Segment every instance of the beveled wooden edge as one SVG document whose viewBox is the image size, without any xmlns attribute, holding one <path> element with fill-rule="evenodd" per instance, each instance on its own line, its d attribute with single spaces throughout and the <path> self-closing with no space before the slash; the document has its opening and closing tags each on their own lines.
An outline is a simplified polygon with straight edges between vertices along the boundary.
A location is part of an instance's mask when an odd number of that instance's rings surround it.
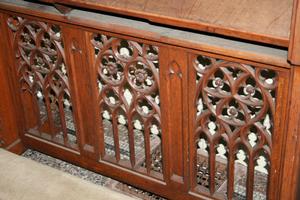
<svg viewBox="0 0 300 200">
<path fill-rule="evenodd" d="M 300 32 L 300 4 L 299 0 L 294 0 L 294 2 L 292 14 L 291 31 L 290 36 L 288 60 L 293 64 L 296 65 L 300 66 Z"/>
<path fill-rule="evenodd" d="M 179 37 L 170 37 L 170 34 L 164 34 L 164 35 L 148 30 L 139 30 L 137 26 L 135 28 L 121 24 L 114 24 L 102 22 L 89 16 L 91 15 L 98 16 L 109 16 L 78 10 L 74 10 L 66 16 L 58 12 L 54 7 L 48 6 L 36 6 L 39 4 L 31 3 L 40 9 L 34 8 L 34 6 L 28 7 L 12 4 L 14 3 L 0 2 L 0 11 L 8 13 L 15 12 L 21 15 L 29 15 L 29 16 L 42 18 L 45 20 L 57 21 L 59 23 L 66 23 L 77 26 L 75 28 L 93 30 L 97 29 L 108 32 L 130 36 L 136 38 L 140 38 L 161 43 L 160 45 L 165 44 L 180 47 L 210 52 L 217 54 L 249 60 L 271 65 L 287 68 L 293 67 L 287 62 L 287 51 L 269 47 L 260 46 L 260 45 L 219 38 L 215 36 L 205 36 L 208 37 L 223 41 L 222 44 L 197 43 L 192 40 L 183 39 Z M 202 34 L 193 33 L 186 31 L 181 31 L 184 34 L 194 34 L 196 38 Z M 234 42 L 234 46 L 230 48 L 226 45 L 224 45 L 224 41 L 230 44 Z M 82 17 L 84 16 L 73 14 L 75 13 L 84 14 L 84 13 L 88 16 Z M 158 26 L 147 24 L 147 25 L 157 29 Z M 169 30 L 180 32 L 180 30 L 172 29 L 169 28 Z M 241 47 L 239 46 L 246 46 L 246 49 Z M 165 26 L 161 28 L 168 29 Z M 275 52 L 274 54 L 269 52 Z M 116 18 L 118 17 L 112 16 Z"/>
<path fill-rule="evenodd" d="M 39 1 L 50 3 L 56 3 L 78 7 L 108 12 L 140 18 L 148 20 L 152 22 L 164 24 L 174 26 L 191 29 L 203 31 L 237 38 L 246 39 L 246 40 L 260 42 L 268 44 L 276 45 L 284 47 L 288 47 L 289 43 L 289 38 L 277 37 L 275 36 L 249 32 L 236 29 L 232 28 L 224 27 L 208 23 L 202 22 L 192 21 L 194 20 L 181 19 L 173 17 L 161 16 L 161 15 L 128 9 L 124 10 L 123 8 L 119 8 L 105 5 L 101 5 L 96 3 L 86 2 L 85 3 L 67 0 L 41 0 Z"/>
</svg>

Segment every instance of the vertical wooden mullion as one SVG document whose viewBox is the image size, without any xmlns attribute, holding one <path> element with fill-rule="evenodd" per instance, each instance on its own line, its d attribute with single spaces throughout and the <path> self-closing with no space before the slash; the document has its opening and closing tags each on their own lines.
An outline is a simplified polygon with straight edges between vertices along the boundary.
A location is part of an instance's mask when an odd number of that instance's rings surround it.
<svg viewBox="0 0 300 200">
<path fill-rule="evenodd" d="M 36 93 L 36 89 L 34 89 L 32 90 L 33 98 L 33 105 L 34 103 L 33 109 L 36 116 L 39 116 L 37 120 L 38 126 L 40 128 L 42 124 L 42 120 L 40 112 L 40 109 L 37 98 L 35 94 Z"/>
<path fill-rule="evenodd" d="M 210 143 L 209 160 L 209 185 L 210 193 L 213 194 L 214 194 L 215 190 L 215 144 L 213 139 Z"/>
<path fill-rule="evenodd" d="M 159 69 L 160 91 L 159 90 L 160 97 L 160 101 L 161 119 L 162 141 L 163 173 L 164 179 L 169 186 L 170 184 L 170 171 L 171 173 L 170 166 L 170 144 L 169 136 L 170 132 L 168 124 L 170 119 L 169 120 L 169 116 L 167 113 L 171 111 L 168 108 L 168 98 L 167 94 L 168 86 L 165 80 L 166 80 L 165 70 L 168 65 L 168 61 L 169 55 L 168 49 L 169 48 L 161 46 L 163 47 L 159 47 Z"/>
<path fill-rule="evenodd" d="M 281 188 L 282 187 L 287 187 L 284 185 L 289 185 L 286 180 L 280 182 L 281 171 L 281 167 L 283 167 L 283 163 L 286 155 L 290 151 L 285 151 L 285 139 L 290 132 L 286 129 L 288 109 L 285 108 L 290 104 L 289 100 L 290 98 L 288 91 L 288 79 L 290 74 L 285 71 L 277 71 L 278 81 L 277 86 L 275 106 L 275 113 L 273 117 L 274 125 L 272 132 L 272 145 L 270 159 L 271 166 L 269 172 L 269 180 L 268 184 L 270 189 L 267 195 L 269 199 L 273 200 L 274 199 L 291 199 L 289 198 L 283 198 L 279 197 L 280 188 L 278 189 L 280 184 L 282 184 Z M 298 114 L 296 107 L 292 107 L 292 112 Z M 293 143 L 286 143 L 288 147 Z M 288 162 L 292 162 L 290 158 Z M 291 177 L 287 176 L 286 178 L 288 179 Z M 288 186 L 289 190 L 292 187 Z"/>
<path fill-rule="evenodd" d="M 233 198 L 234 188 L 234 182 L 235 178 L 234 169 L 234 164 L 235 158 L 234 160 L 235 155 L 235 151 L 234 148 L 233 148 L 228 145 L 228 152 L 229 150 L 228 157 L 228 163 L 227 168 L 228 166 L 227 181 L 227 195 L 228 199 L 232 199 Z M 230 142 L 228 143 L 230 144 Z"/>
<path fill-rule="evenodd" d="M 83 155 L 92 159 L 96 159 L 98 154 L 96 151 L 96 144 L 98 140 L 97 136 L 96 121 L 96 116 L 95 107 L 98 105 L 96 99 L 92 84 L 91 72 L 93 68 L 91 59 L 89 48 L 90 47 L 87 43 L 87 33 L 83 30 L 76 27 L 66 25 L 62 27 L 63 35 L 63 39 L 65 46 L 65 51 L 67 68 L 68 72 L 70 89 L 70 93 L 72 101 L 72 106 L 74 115 L 74 119 L 77 133 L 79 150 Z"/>
<path fill-rule="evenodd" d="M 182 96 L 183 94 L 182 101 L 182 118 L 183 116 L 182 123 L 183 128 L 182 126 L 183 147 L 182 145 L 183 151 L 183 169 L 184 185 L 184 189 L 186 192 L 190 189 L 189 182 L 189 169 L 190 157 L 189 152 L 190 154 L 189 143 L 189 137 L 192 137 L 189 133 L 189 108 L 188 104 L 191 97 L 189 91 L 189 73 L 188 69 L 191 67 L 189 61 L 189 54 L 186 49 L 183 49 L 181 53 L 184 58 L 181 62 L 182 62 L 181 70 L 179 76 L 180 77 L 181 75 L 182 83 Z"/>
<path fill-rule="evenodd" d="M 97 154 L 99 153 L 101 157 L 98 156 L 99 159 L 102 159 L 105 155 L 105 149 L 104 132 L 103 120 L 101 116 L 102 111 L 103 113 L 102 108 L 100 103 L 99 105 L 97 101 L 97 107 L 96 112 L 97 114 L 95 120 L 96 118 L 97 128 L 97 137 L 99 138 L 98 143 Z M 97 97 L 98 101 L 100 101 L 99 98 L 98 99 Z"/>
<path fill-rule="evenodd" d="M 253 198 L 253 194 L 254 188 L 253 190 L 254 184 L 254 164 L 253 155 L 251 151 L 249 154 L 249 160 L 247 172 L 247 183 L 246 181 L 247 192 L 246 197 L 247 195 L 247 200 L 252 200 Z"/>
<path fill-rule="evenodd" d="M 151 149 L 150 144 L 150 135 L 149 124 L 149 120 L 146 120 L 144 126 L 144 138 L 145 148 L 145 152 L 146 164 L 147 174 L 150 174 L 151 168 L 151 156 L 150 147 Z"/>
<path fill-rule="evenodd" d="M 52 140 L 54 138 L 55 130 L 53 115 L 51 107 L 51 104 L 49 99 L 49 95 L 50 89 L 48 88 L 44 88 L 45 102 L 49 123 L 49 127 L 51 135 Z"/>
<path fill-rule="evenodd" d="M 117 119 L 117 109 L 116 109 L 112 112 L 111 116 L 112 114 L 112 119 L 113 135 L 114 143 L 115 153 L 115 157 L 117 162 L 121 161 L 120 160 L 120 150 L 119 139 L 119 135 Z"/>
<path fill-rule="evenodd" d="M 161 84 L 161 98 L 162 120 L 163 120 L 162 125 L 166 135 L 167 140 L 163 143 L 168 147 L 163 149 L 166 151 L 168 160 L 167 163 L 169 184 L 177 190 L 187 191 L 188 185 L 188 173 L 187 166 L 189 161 L 187 143 L 188 145 L 188 125 L 187 127 L 188 121 L 188 92 L 183 89 L 187 87 L 187 75 L 188 55 L 185 49 L 170 47 L 169 46 L 160 48 Z"/>
<path fill-rule="evenodd" d="M 290 74 L 290 89 L 289 94 L 287 99 L 290 99 L 289 105 L 283 103 L 283 106 L 288 106 L 287 113 L 288 113 L 286 121 L 287 125 L 286 132 L 286 140 L 281 151 L 285 153 L 282 160 L 282 173 L 280 179 L 280 191 L 278 199 L 290 199 L 296 200 L 300 199 L 300 191 L 299 187 L 300 183 L 300 157 L 299 159 L 300 151 L 300 100 L 300 66 L 295 66 Z M 271 177 L 269 179 L 269 187 L 268 196 L 270 199 L 275 196 L 272 190 L 275 186 L 273 182 L 274 179 Z M 272 166 L 274 166 L 273 161 L 271 161 L 271 174 L 272 176 Z M 274 149 L 271 150 L 274 156 Z M 298 11 L 298 15 L 300 14 Z"/>
<path fill-rule="evenodd" d="M 132 123 L 132 119 L 131 115 L 129 115 L 127 116 L 128 124 L 128 136 L 129 142 L 130 156 L 130 160 L 132 168 L 136 167 L 135 166 L 136 161 L 135 154 L 134 137 L 134 133 Z"/>
<path fill-rule="evenodd" d="M 189 142 L 189 157 L 190 157 L 189 176 L 190 181 L 189 182 L 189 187 L 192 191 L 193 190 L 197 187 L 197 151 L 195 147 L 195 142 L 197 138 L 195 137 L 193 137 L 192 133 L 195 133 L 191 130 L 193 132 L 189 132 L 191 133 Z"/>
<path fill-rule="evenodd" d="M 96 141 L 97 141 L 95 145 L 96 149 L 96 152 L 95 152 L 97 159 L 103 158 L 105 155 L 105 150 L 104 133 L 103 129 L 104 130 L 102 118 L 101 116 L 102 110 L 100 103 L 100 98 L 99 90 L 96 84 L 97 84 L 98 70 L 98 66 L 96 66 L 95 55 L 95 51 L 92 44 L 91 43 L 92 37 L 92 33 L 90 32 L 85 32 L 84 36 L 85 38 L 85 43 L 87 54 L 87 59 L 89 62 L 89 68 L 88 72 L 92 85 L 91 87 L 92 93 L 95 97 L 94 99 L 95 123 Z"/>
<path fill-rule="evenodd" d="M 68 145 L 68 140 L 67 129 L 66 125 L 65 114 L 62 101 L 63 101 L 62 99 L 62 95 L 59 96 L 61 97 L 58 97 L 59 110 L 60 114 L 60 118 L 63 134 L 63 138 L 65 146 L 66 145 Z"/>
<path fill-rule="evenodd" d="M 189 118 L 188 116 L 189 124 L 189 144 L 188 142 L 189 153 L 188 157 L 189 157 L 189 187 L 192 191 L 196 188 L 197 184 L 197 151 L 196 146 L 195 148 L 197 138 L 195 133 L 196 127 L 196 116 L 195 103 L 197 86 L 196 81 L 196 72 L 194 68 L 193 69 L 192 64 L 194 57 L 193 55 L 189 54 L 188 59 L 189 66 L 188 69 L 188 78 L 189 76 L 188 85 L 188 93 L 190 98 L 188 100 L 188 108 Z"/>
<path fill-rule="evenodd" d="M 81 67 L 85 67 L 85 65 L 78 59 L 79 55 L 76 55 L 80 53 L 81 52 L 75 52 L 73 48 L 74 48 L 74 46 L 73 42 L 77 39 L 75 35 L 77 32 L 77 37 L 82 35 L 82 33 L 78 31 L 72 30 L 70 27 L 64 26 L 62 28 L 62 34 L 63 38 L 62 38 L 65 46 L 65 50 L 66 60 L 65 59 L 70 89 L 70 93 L 72 101 L 73 101 L 72 104 L 74 116 L 74 125 L 76 128 L 76 132 L 79 150 L 82 152 L 84 147 L 84 141 L 82 133 L 82 127 L 81 123 L 82 119 L 80 114 L 81 110 L 78 102 L 78 97 L 74 91 L 78 89 L 77 84 L 78 79 L 76 75 L 77 74 L 76 69 L 80 68 Z M 77 123 L 75 125 L 75 122 L 79 122 Z M 78 48 L 80 47 L 75 47 Z M 80 63 L 81 65 L 78 64 Z"/>
<path fill-rule="evenodd" d="M 269 194 L 271 191 L 271 186 L 270 182 L 271 178 L 270 173 L 270 169 L 269 172 L 267 182 L 267 188 L 266 186 L 267 189 L 266 194 L 266 198 L 269 199 Z M 270 160 L 270 162 L 270 167 L 272 164 Z"/>
</svg>

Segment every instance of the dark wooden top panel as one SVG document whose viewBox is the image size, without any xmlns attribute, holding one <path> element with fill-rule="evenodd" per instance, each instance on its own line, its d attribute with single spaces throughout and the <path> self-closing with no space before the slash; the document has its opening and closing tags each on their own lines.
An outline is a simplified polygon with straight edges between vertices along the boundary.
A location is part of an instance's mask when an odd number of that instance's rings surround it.
<svg viewBox="0 0 300 200">
<path fill-rule="evenodd" d="M 43 1 L 53 2 L 95 9 L 144 18 L 155 22 L 194 29 L 236 37 L 283 46 L 288 46 L 289 37 L 292 12 L 293 0 L 203 0 L 45 0 Z"/>
<path fill-rule="evenodd" d="M 252 61 L 286 68 L 290 68 L 291 66 L 287 61 L 287 49 L 261 45 L 248 42 L 225 38 L 196 32 L 187 30 L 181 30 L 137 20 L 116 16 L 77 9 L 73 9 L 66 17 L 52 6 L 35 3 L 21 0 L 0 0 L 0 11 L 9 13 L 14 12 L 24 15 L 28 15 L 34 17 L 63 22 L 66 27 L 68 24 L 75 25 L 75 27 L 90 30 L 96 30 L 108 32 L 119 35 L 120 37 L 127 36 L 133 37 L 153 42 L 158 42 L 157 45 L 169 45 L 181 47 L 190 49 L 188 51 L 198 50 L 218 54 L 224 56 L 228 56 Z"/>
</svg>

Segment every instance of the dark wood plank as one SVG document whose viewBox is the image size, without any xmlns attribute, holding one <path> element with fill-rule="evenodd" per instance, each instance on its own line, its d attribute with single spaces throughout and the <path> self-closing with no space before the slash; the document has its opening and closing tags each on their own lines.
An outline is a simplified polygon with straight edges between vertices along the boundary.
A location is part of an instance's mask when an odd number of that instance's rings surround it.
<svg viewBox="0 0 300 200">
<path fill-rule="evenodd" d="M 257 41 L 286 46 L 288 45 L 293 2 L 292 0 L 267 0 L 263 1 L 231 0 L 226 0 L 221 2 L 217 0 L 187 0 L 183 1 L 171 0 L 130 0 L 78 0 L 52 0 L 49 2 L 58 2 L 63 4 L 89 8 L 94 9 L 143 18 L 155 22 L 204 31 L 215 33 Z"/>
<path fill-rule="evenodd" d="M 212 52 L 219 54 L 241 58 L 288 68 L 291 66 L 287 61 L 287 50 L 278 49 L 244 42 L 237 41 L 232 39 L 226 39 L 215 36 L 211 36 L 199 33 L 192 32 L 185 30 L 178 30 L 135 20 L 96 13 L 78 10 L 74 10 L 66 17 L 58 12 L 54 7 L 16 0 L 9 1 L 7 0 L 3 0 L 0 4 L 0 9 L 7 10 L 34 16 L 35 17 L 43 16 L 43 18 L 74 24 L 81 26 L 80 28 L 89 27 L 116 33 L 122 33 L 122 34 L 150 40 L 166 44 L 205 51 Z"/>
</svg>

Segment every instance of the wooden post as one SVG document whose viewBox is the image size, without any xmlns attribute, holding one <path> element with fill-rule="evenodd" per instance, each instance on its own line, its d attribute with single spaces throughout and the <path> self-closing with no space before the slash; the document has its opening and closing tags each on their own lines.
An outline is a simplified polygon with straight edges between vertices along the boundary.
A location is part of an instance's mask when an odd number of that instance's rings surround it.
<svg viewBox="0 0 300 200">
<path fill-rule="evenodd" d="M 1 93 L 0 102 L 0 147 L 3 147 L 8 150 L 12 152 L 20 154 L 24 151 L 24 148 L 19 137 L 20 129 L 21 126 L 18 123 L 17 117 L 16 110 L 17 107 L 15 99 L 13 96 L 13 92 L 15 89 L 12 85 L 11 79 L 12 75 L 9 74 L 13 72 L 9 68 L 14 66 L 10 64 L 10 56 L 13 56 L 15 54 L 7 55 L 6 49 L 10 49 L 8 47 L 7 41 L 9 41 L 6 36 L 5 29 L 5 24 L 3 14 L 0 14 L 0 36 L 1 34 L 0 41 L 0 95 Z"/>
<path fill-rule="evenodd" d="M 296 197 L 297 193 L 297 188 L 300 185 L 296 183 L 299 176 L 300 164 L 300 144 L 299 140 L 300 134 L 300 100 L 300 67 L 295 67 L 293 70 L 293 74 L 291 79 L 292 87 L 290 91 L 289 115 L 288 126 L 286 133 L 287 135 L 285 153 L 284 158 L 284 162 L 283 173 L 281 183 L 282 183 L 281 194 L 279 199 L 289 199 L 293 200 L 300 199 Z"/>
</svg>

